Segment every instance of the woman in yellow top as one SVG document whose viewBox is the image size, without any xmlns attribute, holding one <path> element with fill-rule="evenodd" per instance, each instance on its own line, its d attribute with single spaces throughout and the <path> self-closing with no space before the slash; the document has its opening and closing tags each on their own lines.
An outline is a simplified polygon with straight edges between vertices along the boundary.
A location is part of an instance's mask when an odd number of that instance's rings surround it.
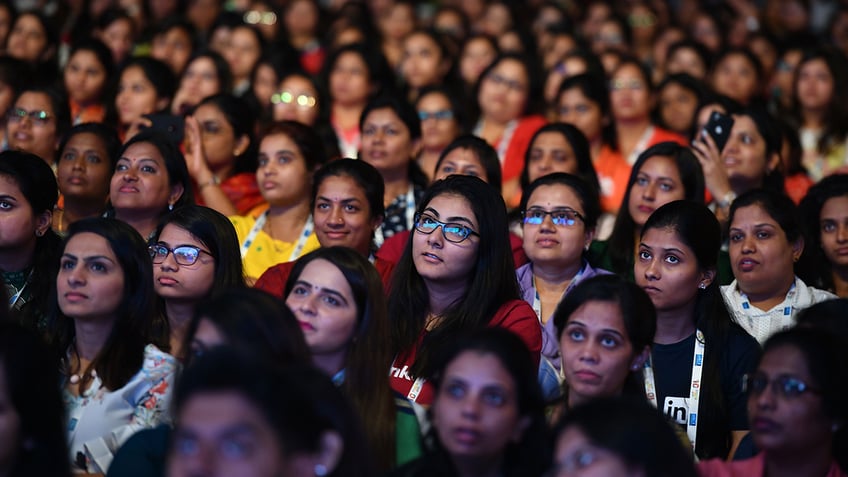
<svg viewBox="0 0 848 477">
<path fill-rule="evenodd" d="M 256 176 L 260 191 L 267 204 L 255 208 L 246 215 L 230 217 L 238 235 L 246 280 L 251 285 L 268 268 L 279 263 L 291 261 L 320 246 L 314 232 L 310 203 L 310 190 L 314 171 L 328 160 L 322 140 L 311 128 L 294 121 L 281 121 L 273 124 L 265 133 L 260 143 Z"/>
</svg>

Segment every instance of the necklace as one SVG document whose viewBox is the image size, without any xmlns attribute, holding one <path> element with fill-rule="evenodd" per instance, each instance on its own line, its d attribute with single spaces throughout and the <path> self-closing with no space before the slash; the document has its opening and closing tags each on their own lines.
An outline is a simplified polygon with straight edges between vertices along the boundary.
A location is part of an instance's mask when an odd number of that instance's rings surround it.
<svg viewBox="0 0 848 477">
<path fill-rule="evenodd" d="M 75 374 L 71 374 L 69 377 L 69 382 L 74 385 L 79 383 L 86 374 L 88 374 L 93 378 L 97 378 L 97 371 L 92 369 L 89 373 Z"/>
</svg>

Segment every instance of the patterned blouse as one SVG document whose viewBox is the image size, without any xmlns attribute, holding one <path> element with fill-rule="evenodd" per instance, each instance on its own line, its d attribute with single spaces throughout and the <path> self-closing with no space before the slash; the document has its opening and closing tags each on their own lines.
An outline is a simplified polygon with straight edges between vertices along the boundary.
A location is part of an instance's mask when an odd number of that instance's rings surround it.
<svg viewBox="0 0 848 477">
<path fill-rule="evenodd" d="M 67 413 L 68 441 L 72 466 L 78 472 L 105 473 L 119 447 L 136 431 L 154 427 L 171 419 L 168 412 L 177 366 L 176 359 L 150 344 L 145 347 L 142 368 L 121 389 L 109 390 L 103 387 L 99 377 L 94 376 L 89 388 L 79 396 L 75 396 L 65 388 L 63 395 Z"/>
</svg>

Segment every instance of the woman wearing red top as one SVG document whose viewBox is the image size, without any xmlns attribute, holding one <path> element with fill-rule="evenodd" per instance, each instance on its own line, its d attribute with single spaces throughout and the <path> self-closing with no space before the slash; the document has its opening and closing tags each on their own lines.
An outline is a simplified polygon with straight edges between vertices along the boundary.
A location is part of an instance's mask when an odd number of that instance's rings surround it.
<svg viewBox="0 0 848 477">
<path fill-rule="evenodd" d="M 542 96 L 541 74 L 535 71 L 530 60 L 517 54 L 505 54 L 496 58 L 483 72 L 477 85 L 477 103 L 480 113 L 473 132 L 484 139 L 497 150 L 503 173 L 502 195 L 507 201 L 516 202 L 508 205 L 517 205 L 518 191 L 520 187 L 519 178 L 524 166 L 524 159 L 532 137 L 538 129 L 546 123 L 544 117 L 538 114 L 542 110 L 535 104 Z"/>
<path fill-rule="evenodd" d="M 197 202 L 228 216 L 243 215 L 264 202 L 256 182 L 255 172 L 257 167 L 256 151 L 250 109 L 244 100 L 223 92 L 203 99 L 186 119 L 186 161 L 191 175 L 197 186 Z"/>
<path fill-rule="evenodd" d="M 520 336 L 532 353 L 537 365 L 541 348 L 541 333 L 536 316 L 529 304 L 520 299 L 509 242 L 506 209 L 496 190 L 476 177 L 452 175 L 433 184 L 426 192 L 417 209 L 414 222 L 414 230 L 393 275 L 389 297 L 389 314 L 391 318 L 392 346 L 395 357 L 390 376 L 392 387 L 411 400 L 426 406 L 432 402 L 433 388 L 420 376 L 425 376 L 434 354 L 460 332 L 490 326 L 505 328 Z"/>
<path fill-rule="evenodd" d="M 672 141 L 686 146 L 685 138 L 677 134 L 659 127 L 652 123 L 651 112 L 654 101 L 654 92 L 649 71 L 635 58 L 624 58 L 610 75 L 610 103 L 615 132 L 614 143 L 603 145 L 595 165 L 602 189 L 602 203 L 609 207 L 620 205 L 626 189 L 631 167 L 641 153 L 650 147 L 661 142 Z M 605 211 L 616 212 L 608 209 Z"/>
</svg>

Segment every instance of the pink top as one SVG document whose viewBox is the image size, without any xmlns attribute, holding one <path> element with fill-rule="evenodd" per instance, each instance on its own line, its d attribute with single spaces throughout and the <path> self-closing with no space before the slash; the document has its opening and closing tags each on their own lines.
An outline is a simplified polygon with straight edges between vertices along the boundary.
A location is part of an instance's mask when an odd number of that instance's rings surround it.
<svg viewBox="0 0 848 477">
<path fill-rule="evenodd" d="M 749 459 L 729 462 L 719 459 L 714 459 L 698 462 L 698 471 L 701 477 L 757 477 L 765 475 L 765 456 L 763 452 Z M 826 475 L 821 477 L 848 477 L 848 474 L 842 471 L 836 461 L 832 461 L 829 469 Z"/>
</svg>

